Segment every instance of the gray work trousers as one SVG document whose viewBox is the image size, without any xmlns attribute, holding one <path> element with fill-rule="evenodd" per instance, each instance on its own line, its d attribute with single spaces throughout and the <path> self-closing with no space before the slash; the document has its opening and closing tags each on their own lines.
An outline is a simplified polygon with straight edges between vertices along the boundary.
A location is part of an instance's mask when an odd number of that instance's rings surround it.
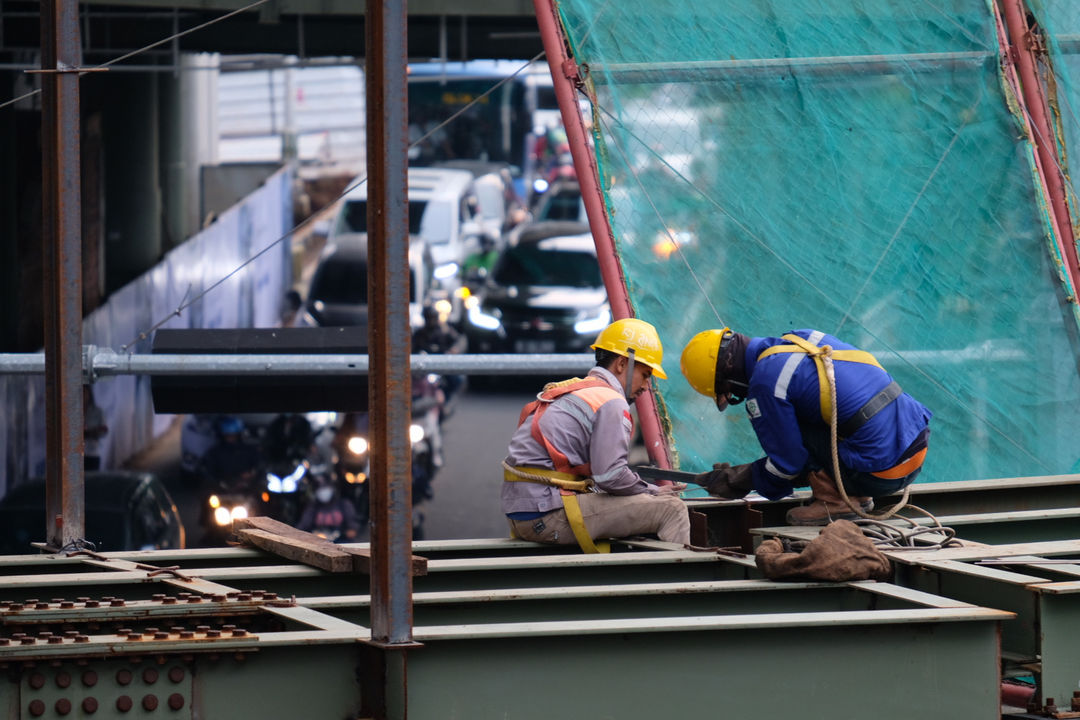
<svg viewBox="0 0 1080 720">
<path fill-rule="evenodd" d="M 619 538 L 645 534 L 655 534 L 663 541 L 682 544 L 690 544 L 690 527 L 688 511 L 684 502 L 678 496 L 641 494 L 621 496 L 598 493 L 580 493 L 577 497 L 586 529 L 592 539 Z M 532 520 L 509 520 L 514 536 L 525 540 L 551 544 L 577 544 L 564 509 L 560 508 Z"/>
</svg>

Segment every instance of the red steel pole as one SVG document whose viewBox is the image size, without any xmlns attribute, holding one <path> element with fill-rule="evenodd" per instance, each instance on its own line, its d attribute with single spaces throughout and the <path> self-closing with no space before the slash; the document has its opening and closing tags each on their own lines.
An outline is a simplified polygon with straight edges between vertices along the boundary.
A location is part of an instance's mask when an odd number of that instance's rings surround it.
<svg viewBox="0 0 1080 720">
<path fill-rule="evenodd" d="M 588 133 L 578 105 L 577 89 L 580 78 L 578 65 L 570 56 L 561 31 L 561 26 L 553 0 L 534 0 L 537 20 L 552 76 L 555 91 L 574 162 L 576 172 L 598 256 L 601 271 L 613 315 L 617 319 L 633 317 L 634 312 L 626 287 L 621 265 L 615 251 L 613 232 L 605 210 L 598 168 L 588 142 Z M 637 399 L 638 416 L 649 457 L 661 467 L 671 468 L 671 461 L 662 431 L 655 399 L 650 391 Z"/>
<path fill-rule="evenodd" d="M 1055 134 L 1049 115 L 1048 106 L 1038 74 L 1035 54 L 1022 0 L 1003 0 L 1004 17 L 1014 52 L 1013 57 L 1019 74 L 1024 107 L 1035 132 L 1032 140 L 1035 145 L 1040 168 L 1039 173 L 1045 184 L 1049 198 L 1051 216 L 1055 223 L 1061 246 L 1065 272 L 1071 282 L 1074 294 L 1072 302 L 1077 303 L 1075 294 L 1080 287 L 1080 263 L 1061 170 L 1054 143 Z"/>
</svg>

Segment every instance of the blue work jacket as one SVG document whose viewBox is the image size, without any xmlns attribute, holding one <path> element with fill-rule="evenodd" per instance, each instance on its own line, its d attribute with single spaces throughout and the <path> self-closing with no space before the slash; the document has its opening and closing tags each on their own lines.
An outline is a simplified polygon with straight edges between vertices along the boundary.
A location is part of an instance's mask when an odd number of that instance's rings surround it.
<svg viewBox="0 0 1080 720">
<path fill-rule="evenodd" d="M 831 468 L 831 460 L 811 457 L 803 438 L 805 432 L 828 432 L 829 426 L 822 417 L 818 370 L 813 359 L 804 353 L 779 353 L 758 359 L 762 352 L 775 345 L 789 345 L 788 341 L 774 337 L 751 338 L 747 346 L 745 358 L 749 385 L 745 406 L 754 430 L 766 456 L 754 463 L 753 484 L 756 491 L 771 500 L 790 495 L 794 487 L 805 485 L 805 470 L 821 467 Z M 933 413 L 906 393 L 902 393 L 849 437 L 838 440 L 838 456 L 842 468 L 863 472 L 880 472 L 897 465 L 908 448 L 927 426 Z M 856 413 L 866 402 L 892 382 L 891 375 L 875 365 L 839 360 L 834 362 L 838 418 L 840 424 Z M 820 331 L 804 329 L 791 332 L 819 346 L 829 345 L 838 351 L 858 349 Z"/>
</svg>

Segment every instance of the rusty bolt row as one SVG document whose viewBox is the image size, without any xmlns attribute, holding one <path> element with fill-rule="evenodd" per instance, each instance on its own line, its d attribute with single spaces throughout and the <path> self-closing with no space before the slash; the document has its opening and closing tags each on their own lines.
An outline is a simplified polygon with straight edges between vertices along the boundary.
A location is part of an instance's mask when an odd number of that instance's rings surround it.
<svg viewBox="0 0 1080 720">
<path fill-rule="evenodd" d="M 220 629 L 215 629 L 205 625 L 198 625 L 194 631 L 179 627 L 173 627 L 168 631 L 163 631 L 156 628 L 147 628 L 141 633 L 128 628 L 119 628 L 115 634 L 129 641 L 140 641 L 145 638 L 157 640 L 167 640 L 174 635 L 183 640 L 195 639 L 197 635 L 202 635 L 207 638 L 236 637 L 244 637 L 248 636 L 248 631 L 232 625 L 224 626 Z"/>
<path fill-rule="evenodd" d="M 42 700 L 36 699 L 30 702 L 27 709 L 30 715 L 34 717 L 41 717 L 46 711 L 46 705 Z M 134 706 L 134 700 L 129 696 L 123 695 L 116 699 L 116 709 L 122 713 L 130 712 Z M 60 698 L 54 705 L 55 713 L 61 716 L 67 716 L 72 710 L 72 702 L 66 698 Z M 81 702 L 81 708 L 85 714 L 94 714 L 100 708 L 97 698 L 87 697 Z M 168 697 L 167 702 L 170 709 L 177 711 L 183 708 L 186 702 L 184 696 L 178 693 L 174 693 Z M 142 697 L 141 704 L 142 708 L 147 711 L 153 711 L 157 709 L 159 702 L 157 695 L 149 694 Z"/>
<path fill-rule="evenodd" d="M 78 643 L 86 643 L 90 641 L 89 636 L 77 633 L 72 636 L 67 637 L 49 634 L 40 638 L 38 638 L 21 633 L 17 633 L 10 638 L 0 638 L 0 647 L 9 646 L 15 641 L 22 645 L 35 645 L 39 639 L 46 644 L 61 644 L 68 640 Z"/>
</svg>

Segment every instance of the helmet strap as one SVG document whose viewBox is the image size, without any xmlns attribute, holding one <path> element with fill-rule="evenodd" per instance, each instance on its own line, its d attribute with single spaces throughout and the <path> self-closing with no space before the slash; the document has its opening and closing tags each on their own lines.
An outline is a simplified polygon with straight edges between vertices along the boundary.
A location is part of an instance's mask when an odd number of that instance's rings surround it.
<svg viewBox="0 0 1080 720">
<path fill-rule="evenodd" d="M 634 348 L 627 348 L 628 356 L 628 362 L 624 384 L 624 394 L 629 403 L 635 401 L 631 394 L 634 366 L 635 368 L 635 352 Z"/>
</svg>

